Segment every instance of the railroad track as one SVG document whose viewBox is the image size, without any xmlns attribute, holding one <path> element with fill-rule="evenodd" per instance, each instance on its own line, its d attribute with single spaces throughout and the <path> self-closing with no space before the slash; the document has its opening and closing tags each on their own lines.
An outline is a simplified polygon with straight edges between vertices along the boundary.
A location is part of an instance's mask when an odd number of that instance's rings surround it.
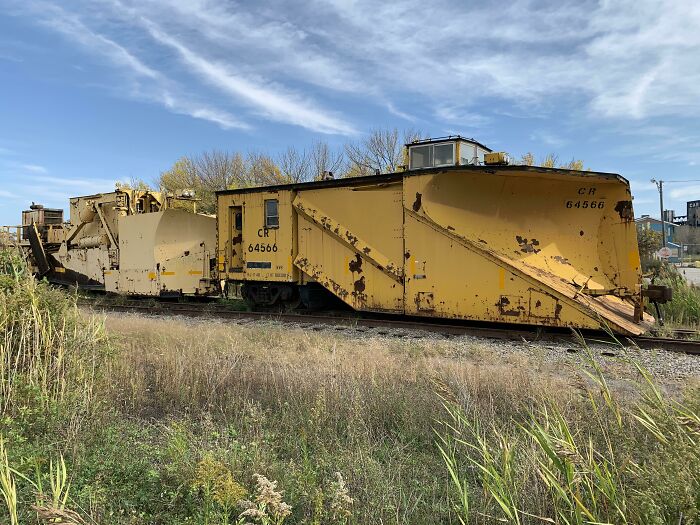
<svg viewBox="0 0 700 525">
<path fill-rule="evenodd" d="M 81 298 L 77 304 L 99 310 L 137 313 L 156 316 L 171 316 L 175 315 L 245 321 L 271 321 L 301 325 L 316 330 L 329 325 L 339 330 L 350 329 L 371 329 L 382 335 L 382 329 L 410 332 L 419 331 L 447 336 L 469 336 L 487 339 L 534 342 L 539 341 L 577 343 L 577 335 L 567 329 L 547 328 L 518 325 L 498 325 L 406 318 L 397 319 L 388 315 L 360 315 L 355 312 L 347 312 L 327 314 L 278 312 L 256 312 L 236 310 L 217 303 L 174 303 L 132 300 L 116 302 L 94 301 Z M 640 348 L 661 350 L 700 355 L 700 340 L 696 340 L 699 333 L 691 330 L 677 330 L 672 332 L 675 337 L 639 336 L 612 336 L 602 331 L 584 331 L 580 334 L 587 342 L 614 344 L 635 345 Z M 388 336 L 406 337 L 407 333 L 393 334 L 386 332 Z"/>
</svg>

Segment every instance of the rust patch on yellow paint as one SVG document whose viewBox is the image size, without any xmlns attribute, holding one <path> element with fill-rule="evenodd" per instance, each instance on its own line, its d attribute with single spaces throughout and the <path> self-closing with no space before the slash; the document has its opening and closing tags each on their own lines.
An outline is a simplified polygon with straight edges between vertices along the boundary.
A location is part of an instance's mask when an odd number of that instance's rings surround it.
<svg viewBox="0 0 700 525">
<path fill-rule="evenodd" d="M 520 251 L 526 253 L 532 253 L 536 254 L 542 251 L 536 247 L 540 244 L 538 240 L 533 238 L 534 239 L 529 240 L 518 235 L 516 235 L 516 241 L 520 247 Z"/>
<path fill-rule="evenodd" d="M 417 212 L 420 210 L 422 203 L 422 194 L 418 192 L 417 191 L 415 200 L 412 206 L 413 211 Z"/>
<path fill-rule="evenodd" d="M 365 278 L 366 277 L 362 276 L 358 280 L 354 282 L 354 290 L 355 292 L 360 294 L 364 292 L 365 288 Z"/>
<path fill-rule="evenodd" d="M 361 273 L 362 271 L 362 258 L 359 254 L 355 254 L 355 260 L 351 260 L 349 263 L 348 268 L 350 272 L 355 273 Z"/>
<path fill-rule="evenodd" d="M 524 310 L 523 306 L 519 304 L 519 301 L 513 304 L 508 296 L 502 295 L 504 296 L 500 296 L 498 303 L 495 304 L 499 309 L 501 315 L 506 316 L 519 317 Z M 520 299 L 519 297 L 514 299 Z"/>
<path fill-rule="evenodd" d="M 623 201 L 618 201 L 615 207 L 615 210 L 623 221 L 633 221 L 634 219 L 633 209 L 632 205 L 632 201 L 628 200 L 621 200 Z"/>
</svg>

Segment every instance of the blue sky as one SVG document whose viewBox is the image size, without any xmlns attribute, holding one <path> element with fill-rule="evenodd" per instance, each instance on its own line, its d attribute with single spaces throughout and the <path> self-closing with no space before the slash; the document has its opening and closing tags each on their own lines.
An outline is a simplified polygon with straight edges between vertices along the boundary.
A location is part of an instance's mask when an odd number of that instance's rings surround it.
<svg viewBox="0 0 700 525">
<path fill-rule="evenodd" d="M 497 3 L 436 1 L 376 2 L 362 0 L 237 2 L 220 0 L 74 0 L 60 4 L 33 0 L 0 0 L 0 224 L 15 224 L 30 200 L 65 208 L 69 196 L 112 190 L 115 180 L 154 179 L 180 156 L 214 148 L 275 154 L 291 145 L 303 148 L 319 138 L 338 146 L 376 127 L 416 128 L 433 137 L 457 132 L 518 156 L 530 150 L 539 158 L 553 151 L 563 160 L 580 157 L 590 169 L 620 173 L 632 181 L 636 213 L 658 214 L 658 197 L 651 178 L 699 181 L 667 186 L 666 206 L 684 215 L 685 201 L 700 198 L 700 3 L 677 1 L 518 1 Z"/>
</svg>

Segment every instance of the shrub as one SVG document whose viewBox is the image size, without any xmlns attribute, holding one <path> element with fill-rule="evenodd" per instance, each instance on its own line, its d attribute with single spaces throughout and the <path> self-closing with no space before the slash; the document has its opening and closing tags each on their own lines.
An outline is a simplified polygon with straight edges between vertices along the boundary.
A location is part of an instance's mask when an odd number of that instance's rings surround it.
<svg viewBox="0 0 700 525">
<path fill-rule="evenodd" d="M 665 322 L 674 327 L 685 327 L 696 328 L 700 327 L 700 288 L 686 280 L 675 267 L 665 262 L 659 266 L 655 273 L 655 282 L 659 284 L 664 284 L 671 287 L 673 294 L 673 300 L 660 306 Z"/>
</svg>

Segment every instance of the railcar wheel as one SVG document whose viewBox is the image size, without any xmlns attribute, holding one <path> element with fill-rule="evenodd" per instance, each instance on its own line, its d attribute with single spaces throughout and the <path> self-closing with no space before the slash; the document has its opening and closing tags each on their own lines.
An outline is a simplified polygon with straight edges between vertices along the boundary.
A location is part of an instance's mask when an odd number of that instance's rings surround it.
<svg viewBox="0 0 700 525">
<path fill-rule="evenodd" d="M 267 309 L 293 309 L 299 306 L 300 300 L 299 294 L 296 286 L 286 283 L 246 283 L 241 286 L 241 296 L 249 307 L 254 310 Z"/>
<path fill-rule="evenodd" d="M 297 293 L 295 297 L 283 302 L 284 310 L 290 312 L 298 310 L 303 307 L 303 303 L 298 293 Z"/>
</svg>

